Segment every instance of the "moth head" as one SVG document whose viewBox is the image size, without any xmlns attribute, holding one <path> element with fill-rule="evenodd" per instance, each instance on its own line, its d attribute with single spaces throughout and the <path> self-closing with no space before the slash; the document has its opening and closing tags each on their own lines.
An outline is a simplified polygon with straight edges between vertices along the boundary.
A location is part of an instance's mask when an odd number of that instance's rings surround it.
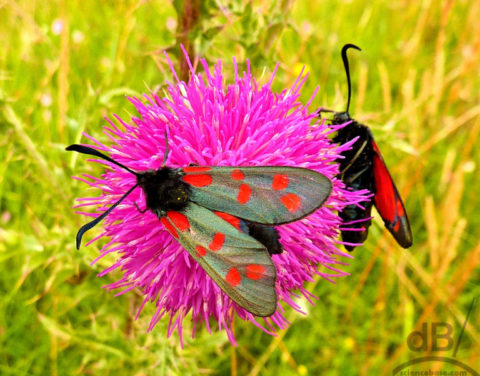
<svg viewBox="0 0 480 376">
<path fill-rule="evenodd" d="M 351 120 L 350 114 L 347 112 L 337 112 L 339 113 L 335 113 L 334 116 L 333 123 L 336 124 L 341 124 Z"/>
<path fill-rule="evenodd" d="M 79 153 L 91 155 L 104 159 L 126 170 L 137 177 L 137 183 L 131 188 L 116 202 L 106 211 L 101 215 L 85 225 L 81 227 L 77 234 L 77 249 L 79 249 L 82 239 L 83 234 L 99 223 L 129 195 L 136 188 L 140 185 L 139 181 L 146 173 L 141 173 L 134 171 L 126 166 L 114 160 L 108 156 L 90 147 L 76 144 L 68 146 L 64 150 L 71 151 L 75 151 Z M 165 129 L 165 152 L 163 156 L 163 165 L 164 167 L 168 157 L 169 148 L 168 150 L 168 143 L 167 132 Z"/>
<path fill-rule="evenodd" d="M 181 210 L 186 206 L 189 198 L 189 190 L 187 184 L 181 180 L 181 176 L 174 169 L 167 167 L 163 167 L 157 170 L 151 170 L 140 173 L 137 177 L 137 183 L 142 189 L 145 195 L 147 208 L 156 213 L 171 210 Z"/>
<path fill-rule="evenodd" d="M 139 180 L 146 174 L 136 172 L 124 165 L 114 160 L 108 156 L 92 148 L 83 145 L 73 144 L 66 148 L 67 151 L 75 151 L 83 154 L 92 155 L 101 158 L 110 162 L 126 170 L 136 176 L 137 180 L 137 184 L 136 184 L 131 188 L 116 202 L 107 210 L 101 215 L 90 222 L 81 227 L 77 234 L 76 239 L 76 248 L 79 249 L 83 235 L 84 233 L 92 228 L 100 222 L 117 206 L 139 185 Z M 164 153 L 163 166 L 165 166 L 169 151 L 168 145 L 167 132 L 165 131 L 166 148 Z"/>
</svg>

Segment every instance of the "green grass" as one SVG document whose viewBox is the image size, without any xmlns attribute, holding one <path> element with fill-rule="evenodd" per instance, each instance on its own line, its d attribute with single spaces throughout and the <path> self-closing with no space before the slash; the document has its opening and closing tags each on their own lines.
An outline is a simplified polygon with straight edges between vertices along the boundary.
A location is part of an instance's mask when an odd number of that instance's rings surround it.
<svg viewBox="0 0 480 376">
<path fill-rule="evenodd" d="M 321 88 L 311 107 L 345 108 L 346 86 L 339 50 L 346 41 L 358 44 L 364 51 L 350 53 L 354 88 L 351 114 L 371 126 L 405 201 L 413 227 L 414 245 L 408 252 L 399 248 L 376 219 L 366 244 L 354 252 L 355 259 L 343 269 L 352 274 L 333 285 L 320 279 L 309 287 L 320 299 L 306 317 L 287 311 L 293 325 L 274 338 L 237 319 L 235 327 L 239 347 L 231 347 L 223 332 L 210 335 L 202 327 L 194 340 L 188 339 L 189 323 L 185 321 L 186 345 L 181 351 L 177 336 L 165 339 L 167 320 L 162 320 L 151 333 L 145 332 L 154 309 L 148 304 L 137 321 L 133 319 L 142 298 L 137 290 L 118 297 L 100 288 L 120 277 L 114 273 L 102 278 L 95 277 L 112 259 L 89 265 L 98 253 L 98 245 L 74 251 L 74 235 L 85 219 L 73 213 L 74 198 L 84 196 L 88 187 L 70 179 L 81 171 L 99 175 L 102 170 L 64 152 L 65 145 L 80 141 L 83 130 L 100 139 L 105 116 L 117 113 L 126 118 L 134 111 L 124 95 L 139 95 L 172 79 L 162 51 L 168 48 L 176 65 L 175 6 L 161 2 L 44 2 L 7 0 L 0 2 L 0 330 L 0 373 L 6 375 L 161 375 L 165 374 L 298 375 L 388 375 L 396 365 L 422 354 L 411 352 L 406 344 L 407 335 L 425 322 L 449 322 L 457 338 L 472 299 L 480 295 L 479 186 L 480 77 L 477 70 L 480 62 L 480 3 L 472 1 L 426 2 L 396 1 L 253 2 L 249 7 L 241 1 L 204 3 L 203 16 L 190 34 L 197 53 L 212 62 L 222 58 L 227 72 L 232 72 L 232 55 L 243 65 L 248 56 L 256 76 L 267 75 L 278 61 L 280 66 L 273 88 L 280 90 L 291 85 L 304 64 L 311 72 L 302 95 L 307 101 L 317 84 Z M 478 307 L 468 325 L 456 358 L 480 371 L 479 314 Z M 56 19 L 65 22 L 61 33 L 52 32 Z"/>
</svg>

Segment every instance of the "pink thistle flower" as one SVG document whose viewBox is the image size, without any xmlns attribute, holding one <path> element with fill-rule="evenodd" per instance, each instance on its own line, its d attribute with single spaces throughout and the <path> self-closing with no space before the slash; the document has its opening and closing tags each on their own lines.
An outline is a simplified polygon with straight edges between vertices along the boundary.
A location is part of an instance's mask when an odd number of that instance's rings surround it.
<svg viewBox="0 0 480 376">
<path fill-rule="evenodd" d="M 333 283 L 333 278 L 348 274 L 337 269 L 337 265 L 345 265 L 337 257 L 352 257 L 336 247 L 341 243 L 337 239 L 341 220 L 336 213 L 346 205 L 365 201 L 366 191 L 348 192 L 341 180 L 336 179 L 339 164 L 333 163 L 350 144 L 339 146 L 332 144 L 328 136 L 334 129 L 320 122 L 316 112 L 310 113 L 307 108 L 313 98 L 305 105 L 299 102 L 300 91 L 306 79 L 299 77 L 290 89 L 275 94 L 271 88 L 275 72 L 266 84 L 260 86 L 248 71 L 238 75 L 235 61 L 235 77 L 233 83 L 225 84 L 220 62 L 212 71 L 205 61 L 201 61 L 205 74 L 196 74 L 190 64 L 192 76 L 189 83 L 180 82 L 170 61 L 169 65 L 177 82 L 168 84 L 168 96 L 145 95 L 145 102 L 137 98 L 129 98 L 140 114 L 127 123 L 115 115 L 116 122 L 110 120 L 104 131 L 114 145 L 107 146 L 86 135 L 96 145 L 90 145 L 108 154 L 115 160 L 137 171 L 161 168 L 165 149 L 164 132 L 168 129 L 170 149 L 167 165 L 171 167 L 183 167 L 192 163 L 208 166 L 247 166 L 266 165 L 297 166 L 315 170 L 330 178 L 333 184 L 333 190 L 325 205 L 302 220 L 276 227 L 284 250 L 282 254 L 272 256 L 277 272 L 276 291 L 279 303 L 276 312 L 268 318 L 257 318 L 232 301 L 168 232 L 152 212 L 141 214 L 135 205 L 145 208 L 143 193 L 140 188 L 136 189 L 105 218 L 103 233 L 88 244 L 102 237 L 108 237 L 109 241 L 102 249 L 100 255 L 94 262 L 108 254 L 115 253 L 118 261 L 98 275 L 102 276 L 118 269 L 124 274 L 120 280 L 107 286 L 108 290 L 121 289 L 120 295 L 138 287 L 144 293 L 144 299 L 136 317 L 149 300 L 158 307 L 149 326 L 150 331 L 163 316 L 169 316 L 168 337 L 176 329 L 182 342 L 182 323 L 187 314 L 191 314 L 194 336 L 197 324 L 204 322 L 210 333 L 209 319 L 214 318 L 218 324 L 218 330 L 225 330 L 231 342 L 235 344 L 232 326 L 234 315 L 250 321 L 270 335 L 288 326 L 281 301 L 301 312 L 294 290 L 298 290 L 303 297 L 312 303 L 314 296 L 303 287 L 305 281 L 312 281 L 317 274 Z M 135 176 L 103 160 L 94 161 L 113 167 L 100 178 L 87 175 L 79 179 L 102 191 L 101 196 L 79 199 L 81 206 L 95 205 L 99 213 L 80 213 L 89 216 L 97 217 L 106 210 L 136 183 Z"/>
</svg>

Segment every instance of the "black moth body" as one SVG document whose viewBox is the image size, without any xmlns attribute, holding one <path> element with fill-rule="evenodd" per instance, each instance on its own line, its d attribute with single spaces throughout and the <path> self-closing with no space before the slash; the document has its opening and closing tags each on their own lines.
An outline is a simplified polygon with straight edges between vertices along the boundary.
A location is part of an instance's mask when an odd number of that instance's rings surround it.
<svg viewBox="0 0 480 376">
<path fill-rule="evenodd" d="M 412 245 L 412 235 L 408 218 L 403 203 L 372 134 L 368 127 L 352 119 L 348 111 L 351 97 L 351 86 L 348 59 L 346 53 L 349 48 L 361 49 L 352 44 L 347 44 L 342 48 L 341 55 L 344 63 L 348 86 L 348 98 L 346 112 L 335 112 L 331 123 L 335 125 L 348 124 L 338 130 L 332 141 L 342 145 L 357 138 L 351 149 L 343 151 L 338 161 L 340 168 L 339 176 L 348 188 L 354 191 L 368 189 L 374 196 L 369 200 L 361 202 L 357 205 L 352 204 L 345 207 L 339 214 L 344 224 L 358 231 L 341 231 L 342 238 L 345 243 L 363 243 L 368 235 L 368 230 L 371 223 L 371 213 L 372 205 L 375 205 L 386 226 L 400 246 L 407 248 Z M 352 251 L 356 246 L 345 244 L 347 250 Z"/>
<path fill-rule="evenodd" d="M 257 240 L 265 246 L 270 255 L 276 254 L 280 254 L 284 251 L 279 241 L 280 240 L 280 236 L 277 230 L 274 226 L 270 226 L 246 221 L 248 229 L 248 234 Z"/>
<path fill-rule="evenodd" d="M 340 177 L 347 187 L 355 191 L 364 189 L 368 189 L 372 194 L 376 193 L 375 181 L 373 171 L 373 158 L 372 137 L 369 128 L 364 125 L 352 120 L 347 112 L 335 113 L 332 124 L 336 125 L 351 121 L 349 125 L 340 129 L 333 139 L 334 143 L 344 144 L 350 141 L 356 137 L 359 137 L 356 143 L 357 147 L 341 152 L 343 158 L 338 160 L 340 164 L 340 171 L 343 171 Z M 343 223 L 354 222 L 347 226 L 358 229 L 364 229 L 364 231 L 342 231 L 342 240 L 349 243 L 363 243 L 366 239 L 368 235 L 368 229 L 371 224 L 371 219 L 366 219 L 371 216 L 371 209 L 373 204 L 373 200 L 368 200 L 359 203 L 362 207 L 352 204 L 345 207 L 339 214 Z M 356 247 L 348 245 L 344 245 L 348 251 L 352 251 Z M 363 220 L 359 222 L 353 221 Z"/>
</svg>

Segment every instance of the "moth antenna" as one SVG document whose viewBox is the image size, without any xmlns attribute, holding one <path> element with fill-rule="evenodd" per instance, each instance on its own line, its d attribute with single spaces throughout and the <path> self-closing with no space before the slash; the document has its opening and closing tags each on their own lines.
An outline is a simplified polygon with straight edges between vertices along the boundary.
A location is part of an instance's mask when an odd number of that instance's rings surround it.
<svg viewBox="0 0 480 376">
<path fill-rule="evenodd" d="M 68 151 L 74 151 L 85 154 L 96 156 L 115 164 L 116 165 L 128 171 L 138 177 L 140 174 L 134 171 L 118 162 L 114 160 L 108 156 L 92 148 L 86 146 L 75 144 L 66 147 L 67 152 Z"/>
<path fill-rule="evenodd" d="M 100 216 L 96 218 L 92 221 L 86 224 L 80 228 L 76 236 L 76 246 L 77 250 L 79 249 L 81 244 L 81 240 L 85 232 L 86 232 L 92 228 L 100 222 L 117 206 L 139 185 L 137 184 L 136 184 L 128 191 L 115 203 L 107 210 Z"/>
<path fill-rule="evenodd" d="M 163 167 L 165 166 L 168 156 L 169 152 L 169 148 L 168 139 L 167 130 L 165 130 L 165 151 L 162 166 Z"/>
<path fill-rule="evenodd" d="M 79 249 L 81 244 L 81 240 L 85 232 L 86 232 L 92 228 L 100 222 L 117 206 L 139 185 L 135 184 L 129 191 L 125 193 L 122 197 L 100 216 L 96 218 L 92 221 L 86 224 L 80 228 L 76 236 L 76 248 Z M 85 154 L 94 156 L 99 157 L 112 163 L 128 171 L 138 177 L 141 175 L 120 163 L 114 160 L 108 156 L 92 148 L 82 145 L 74 144 L 67 147 L 66 148 L 67 151 L 74 151 Z"/>
<path fill-rule="evenodd" d="M 347 79 L 348 89 L 348 96 L 346 112 L 347 114 L 349 110 L 349 108 L 351 96 L 351 82 L 349 68 L 349 64 L 347 56 L 347 51 L 349 48 L 353 48 L 358 50 L 361 51 L 361 50 L 358 46 L 351 44 L 347 44 L 342 47 L 341 54 L 345 69 Z"/>
</svg>

